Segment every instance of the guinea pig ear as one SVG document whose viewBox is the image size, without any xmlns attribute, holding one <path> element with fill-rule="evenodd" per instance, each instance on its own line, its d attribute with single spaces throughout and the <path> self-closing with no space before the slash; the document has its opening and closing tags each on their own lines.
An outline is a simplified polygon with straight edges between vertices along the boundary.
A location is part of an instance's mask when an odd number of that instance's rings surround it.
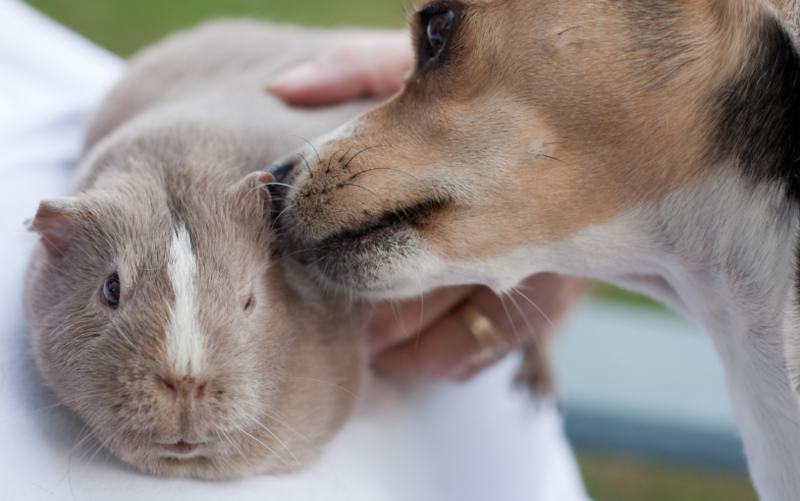
<svg viewBox="0 0 800 501">
<path fill-rule="evenodd" d="M 238 201 L 246 203 L 246 210 L 251 211 L 257 207 L 264 211 L 266 217 L 271 216 L 272 206 L 272 198 L 267 186 L 270 183 L 275 182 L 275 178 L 272 174 L 264 172 L 255 172 L 248 175 L 233 186 L 233 195 Z"/>
<path fill-rule="evenodd" d="M 70 245 L 80 228 L 76 215 L 78 203 L 77 197 L 63 197 L 55 199 L 45 200 L 41 202 L 35 217 L 27 222 L 28 229 L 41 234 L 41 240 L 50 256 L 56 259 L 64 258 L 69 249 Z"/>
</svg>

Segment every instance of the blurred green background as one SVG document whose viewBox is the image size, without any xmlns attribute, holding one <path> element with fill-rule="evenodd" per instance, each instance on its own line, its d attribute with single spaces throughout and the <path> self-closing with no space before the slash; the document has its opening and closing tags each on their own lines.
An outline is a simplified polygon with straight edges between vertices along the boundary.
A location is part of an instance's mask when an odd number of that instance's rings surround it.
<svg viewBox="0 0 800 501">
<path fill-rule="evenodd" d="M 47 15 L 115 53 L 124 57 L 176 30 L 194 25 L 205 20 L 222 17 L 247 17 L 320 26 L 359 26 L 402 27 L 407 13 L 414 8 L 412 0 L 139 0 L 29 0 L 28 3 Z M 597 501 L 752 501 L 757 499 L 747 478 L 736 472 L 706 470 L 686 465 L 657 464 L 631 457 L 614 456 L 594 451 L 578 451 L 578 458 L 590 495 Z M 627 293 L 603 284 L 595 284 L 593 295 L 659 307 L 647 298 Z"/>
</svg>

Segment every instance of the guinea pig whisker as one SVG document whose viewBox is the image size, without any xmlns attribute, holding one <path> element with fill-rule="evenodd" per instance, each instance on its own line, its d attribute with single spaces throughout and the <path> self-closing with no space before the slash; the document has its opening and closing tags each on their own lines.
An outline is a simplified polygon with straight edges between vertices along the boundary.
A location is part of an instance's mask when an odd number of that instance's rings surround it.
<svg viewBox="0 0 800 501">
<path fill-rule="evenodd" d="M 272 230 L 274 230 L 274 228 L 279 219 L 283 214 L 295 206 L 292 204 L 288 206 L 284 209 L 284 210 L 280 212 L 273 222 L 271 229 Z"/>
<path fill-rule="evenodd" d="M 99 441 L 97 445 L 96 443 L 96 449 L 95 451 L 88 460 L 87 463 L 92 463 L 97 455 L 103 449 L 102 445 Z"/>
<path fill-rule="evenodd" d="M 84 425 L 78 433 L 76 437 L 72 447 L 66 452 L 66 457 L 70 457 L 74 452 L 86 443 L 89 439 L 93 438 L 93 434 L 91 432 L 85 437 L 81 438 L 88 425 L 84 423 Z"/>
<path fill-rule="evenodd" d="M 71 478 L 72 466 L 72 458 L 70 457 L 68 464 L 68 468 L 66 474 L 71 493 L 74 499 L 76 499 L 74 490 Z M 102 448 L 102 444 L 98 440 L 98 442 L 84 452 L 84 454 L 76 461 L 81 462 L 85 456 L 90 452 L 95 449 L 98 451 Z M 86 462 L 89 464 L 91 463 L 91 459 Z"/>
<path fill-rule="evenodd" d="M 268 450 L 274 454 L 294 473 L 295 471 L 293 467 L 279 454 L 271 448 L 246 431 L 238 425 L 233 425 L 238 429 L 244 434 L 248 436 L 263 446 Z"/>
<path fill-rule="evenodd" d="M 52 409 L 58 407 L 62 406 L 64 405 L 63 401 L 58 403 L 54 404 L 43 407 L 40 408 L 32 411 L 27 412 L 25 415 L 26 417 L 37 413 Z"/>
<path fill-rule="evenodd" d="M 272 263 L 270 263 L 260 268 L 254 273 L 253 273 L 251 278 L 245 283 L 245 287 L 249 285 L 254 281 L 261 278 L 271 267 L 272 269 Z M 245 295 L 241 297 L 246 297 Z M 258 293 L 253 293 L 256 294 Z"/>
<path fill-rule="evenodd" d="M 43 264 L 50 268 L 54 270 L 60 271 L 63 269 L 59 267 L 48 261 L 50 260 L 46 259 L 37 257 L 34 253 L 33 258 L 39 263 Z"/>
<path fill-rule="evenodd" d="M 138 346 L 134 344 L 127 334 L 126 334 L 120 326 L 115 326 L 116 331 L 117 331 L 122 338 L 132 347 L 134 351 L 138 353 L 140 350 Z"/>
<path fill-rule="evenodd" d="M 70 320 L 70 319 L 71 318 L 67 317 L 54 328 L 50 331 L 50 336 L 54 336 L 58 334 L 59 333 L 61 328 L 65 326 Z"/>
<path fill-rule="evenodd" d="M 285 421 L 270 413 L 267 413 L 267 416 L 277 422 L 291 431 L 297 435 L 311 445 L 316 451 L 320 451 L 319 447 L 312 441 L 289 425 Z M 275 408 L 275 412 L 277 413 L 281 412 L 276 409 Z"/>
<path fill-rule="evenodd" d="M 274 182 L 266 183 L 265 182 L 264 186 L 280 186 L 285 187 L 290 189 L 294 189 L 297 187 L 288 184 L 275 181 Z"/>
<path fill-rule="evenodd" d="M 279 442 L 290 454 L 293 458 L 296 463 L 300 465 L 304 472 L 305 468 L 292 451 L 284 442 L 263 423 L 259 421 L 256 417 L 244 411 L 242 411 L 245 415 L 251 419 L 260 426 Z"/>
<path fill-rule="evenodd" d="M 51 240 L 50 240 L 37 230 L 35 230 L 41 237 L 44 240 L 51 244 L 51 245 L 54 249 L 58 251 L 59 254 L 68 262 L 75 267 L 75 263 L 69 259 L 69 257 L 56 247 Z M 54 269 L 58 269 L 57 267 L 53 266 Z"/>
<path fill-rule="evenodd" d="M 355 394 L 345 388 L 330 382 L 318 379 L 312 378 L 303 377 L 295 376 L 287 376 L 290 378 L 303 380 L 315 382 L 325 384 L 337 388 L 350 395 L 354 398 L 359 402 L 361 401 L 359 397 Z"/>
<path fill-rule="evenodd" d="M 246 456 L 241 450 L 234 442 L 224 431 L 218 430 L 217 433 L 219 437 L 220 432 L 224 435 L 227 440 L 239 453 L 243 458 L 250 466 L 253 469 L 253 465 L 251 464 Z M 221 441 L 221 436 L 220 439 Z"/>
<path fill-rule="evenodd" d="M 93 450 L 98 450 L 102 449 L 102 442 L 95 437 L 91 430 L 88 435 L 79 441 L 78 439 L 88 425 L 84 425 L 76 439 L 76 444 L 72 447 L 68 453 L 68 462 L 67 471 L 64 476 L 54 488 L 55 490 L 66 477 L 74 498 L 75 496 L 71 478 L 71 474 L 73 466 L 73 454 L 86 443 L 89 439 L 95 439 L 96 443 L 85 451 L 77 460 L 79 462 L 83 460 L 87 454 L 88 454 Z M 112 435 L 111 439 L 115 438 L 116 435 Z"/>
</svg>

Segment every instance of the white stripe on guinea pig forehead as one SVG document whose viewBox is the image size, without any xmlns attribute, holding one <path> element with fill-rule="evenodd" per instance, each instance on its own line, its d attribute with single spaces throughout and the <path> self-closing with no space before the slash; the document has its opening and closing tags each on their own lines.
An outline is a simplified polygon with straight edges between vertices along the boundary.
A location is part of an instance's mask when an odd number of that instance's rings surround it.
<svg viewBox="0 0 800 501">
<path fill-rule="evenodd" d="M 174 301 L 170 309 L 170 321 L 166 331 L 166 344 L 168 359 L 177 376 L 187 376 L 198 373 L 204 358 L 206 346 L 206 338 L 200 327 L 195 299 L 195 279 L 197 272 L 196 258 L 193 252 L 190 235 L 182 223 L 174 234 L 169 250 L 168 273 L 174 294 Z"/>
</svg>

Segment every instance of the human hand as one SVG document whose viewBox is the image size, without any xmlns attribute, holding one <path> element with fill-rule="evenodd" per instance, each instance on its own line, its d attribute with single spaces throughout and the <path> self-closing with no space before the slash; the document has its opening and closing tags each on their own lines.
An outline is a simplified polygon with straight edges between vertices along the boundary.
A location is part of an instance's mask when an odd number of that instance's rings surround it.
<svg viewBox="0 0 800 501">
<path fill-rule="evenodd" d="M 501 301 L 489 288 L 478 286 L 464 286 L 441 289 L 425 296 L 422 300 L 379 304 L 370 324 L 368 338 L 374 369 L 383 375 L 406 379 L 426 377 L 467 380 L 486 366 L 476 359 L 481 347 L 467 327 L 461 306 L 466 303 L 474 305 L 479 313 L 491 319 L 498 333 L 503 333 L 508 350 L 541 345 L 585 287 L 583 280 L 541 273 L 529 278 L 514 292 Z M 408 34 L 387 32 L 352 36 L 342 39 L 309 61 L 288 69 L 270 82 L 267 89 L 291 105 L 320 106 L 362 97 L 377 97 L 393 93 L 400 89 L 414 59 Z M 524 366 L 523 371 L 539 370 Z"/>
<path fill-rule="evenodd" d="M 388 32 L 353 35 L 343 38 L 321 52 L 311 60 L 288 69 L 274 78 L 267 86 L 267 90 L 291 105 L 300 106 L 318 106 L 332 104 L 362 97 L 378 97 L 391 95 L 402 87 L 405 75 L 411 67 L 413 60 L 410 37 L 406 32 Z"/>
<path fill-rule="evenodd" d="M 424 377 L 439 378 L 461 381 L 468 379 L 496 360 L 475 360 L 481 349 L 475 335 L 468 328 L 462 305 L 466 303 L 476 308 L 480 315 L 490 319 L 498 333 L 502 333 L 507 351 L 537 343 L 541 345 L 585 288 L 585 280 L 550 274 L 539 274 L 526 279 L 517 289 L 501 299 L 489 288 L 481 286 L 463 286 L 441 289 L 418 299 L 397 303 L 383 303 L 378 306 L 368 328 L 368 340 L 374 369 L 382 375 L 405 379 Z"/>
</svg>

